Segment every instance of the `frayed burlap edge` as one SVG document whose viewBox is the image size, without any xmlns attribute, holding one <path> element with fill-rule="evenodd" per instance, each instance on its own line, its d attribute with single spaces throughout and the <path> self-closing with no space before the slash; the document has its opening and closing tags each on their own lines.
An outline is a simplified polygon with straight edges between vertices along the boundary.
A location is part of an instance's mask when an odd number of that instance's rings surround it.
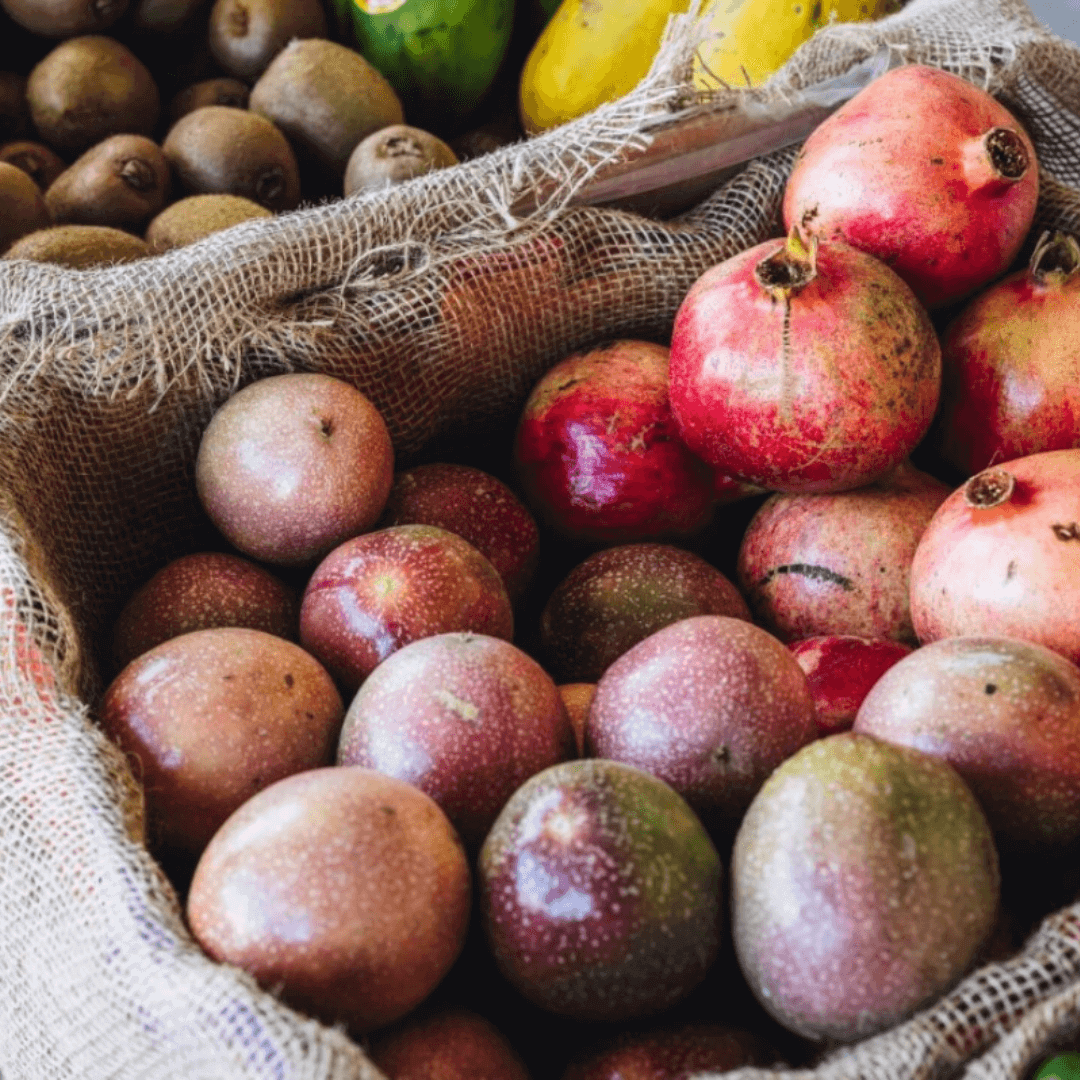
<svg viewBox="0 0 1080 1080">
<path fill-rule="evenodd" d="M 536 256 L 535 243 L 574 216 L 616 227 L 618 212 L 568 210 L 569 197 L 610 157 L 647 140 L 649 130 L 682 110 L 719 106 L 724 92 L 703 103 L 683 86 L 695 25 L 675 18 L 666 47 L 639 92 L 557 132 L 396 191 L 248 225 L 145 266 L 77 273 L 36 266 L 0 267 L 0 442 L 16 450 L 24 489 L 0 501 L 0 613 L 0 739 L 3 927 L 0 954 L 0 1070 L 6 1080 L 115 1077 L 290 1077 L 375 1080 L 377 1073 L 345 1035 L 295 1015 L 237 971 L 207 961 L 187 935 L 175 895 L 141 841 L 141 805 L 129 766 L 94 726 L 87 707 L 95 689 L 87 615 L 103 591 L 68 571 L 67 556 L 90 557 L 71 536 L 54 533 L 64 506 L 48 521 L 27 513 L 29 486 L 57 481 L 58 500 L 80 496 L 75 486 L 94 479 L 86 469 L 73 480 L 42 451 L 51 399 L 73 399 L 161 412 L 186 393 L 194 403 L 176 455 L 190 462 L 194 430 L 238 384 L 271 371 L 317 365 L 334 352 L 334 335 L 358 302 L 399 292 L 423 299 L 425 279 L 444 268 L 467 266 L 454 282 L 468 281 L 478 256 L 514 257 L 494 280 L 504 282 Z M 1051 916 L 1015 959 L 978 970 L 940 1003 L 901 1026 L 795 1075 L 921 1079 L 953 1074 L 977 1054 L 971 1076 L 1015 1080 L 1032 1056 L 1075 1024 L 1077 912 L 1070 908 Z M 948 67 L 1003 96 L 1048 147 L 1063 129 L 1053 109 L 1029 106 L 1043 55 L 1057 52 L 1076 63 L 1074 48 L 1047 35 L 1019 2 L 963 4 L 969 20 L 997 28 L 995 41 L 971 41 L 952 3 L 916 2 L 878 27 L 832 27 L 799 52 L 769 90 L 783 95 L 865 59 L 885 40 L 912 58 Z M 659 236 L 692 237 L 701 265 L 775 228 L 776 186 L 792 155 L 757 164 Z M 608 323 L 586 321 L 569 335 L 532 328 L 542 346 L 483 407 L 508 408 L 543 367 Z M 1060 161 L 1049 151 L 1040 225 L 1075 221 L 1080 168 L 1063 150 Z M 757 190 L 758 218 L 712 239 L 716 206 L 745 196 Z M 569 285 L 551 317 L 558 325 L 593 277 L 574 274 L 597 253 L 584 248 L 569 251 Z M 415 424 L 405 407 L 390 415 L 398 446 L 422 445 L 442 419 Z M 510 214 L 516 194 L 553 174 L 557 181 L 544 205 L 523 220 Z M 651 324 L 661 334 L 673 314 L 669 305 Z M 184 323 L 183 347 L 168 345 L 178 323 Z M 143 572 L 134 544 L 129 578 Z M 1080 113 L 1074 90 L 1066 112 Z M 501 372 L 481 367 L 475 381 Z"/>
</svg>

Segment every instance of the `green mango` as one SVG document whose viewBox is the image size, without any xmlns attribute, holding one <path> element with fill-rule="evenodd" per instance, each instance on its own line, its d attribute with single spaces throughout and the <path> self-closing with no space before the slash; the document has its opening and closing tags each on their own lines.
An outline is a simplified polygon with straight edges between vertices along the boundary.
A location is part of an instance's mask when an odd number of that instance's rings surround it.
<svg viewBox="0 0 1080 1080">
<path fill-rule="evenodd" d="M 511 37 L 515 0 L 331 0 L 342 40 L 359 51 L 390 82 L 403 101 L 408 122 L 416 126 L 441 128 L 468 115 L 478 104 L 497 75 Z"/>
</svg>

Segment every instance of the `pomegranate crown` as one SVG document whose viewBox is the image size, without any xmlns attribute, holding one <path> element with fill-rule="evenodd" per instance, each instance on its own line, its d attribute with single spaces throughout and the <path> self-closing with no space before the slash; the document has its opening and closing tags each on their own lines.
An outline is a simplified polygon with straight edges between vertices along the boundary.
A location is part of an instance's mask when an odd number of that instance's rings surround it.
<svg viewBox="0 0 1080 1080">
<path fill-rule="evenodd" d="M 802 237 L 797 223 L 791 229 L 783 246 L 756 264 L 754 271 L 755 279 L 763 290 L 776 300 L 785 300 L 809 284 L 817 275 L 818 238 L 812 234 L 808 247 Z"/>
<path fill-rule="evenodd" d="M 1041 285 L 1059 286 L 1064 284 L 1080 270 L 1080 244 L 1072 235 L 1061 232 L 1052 232 L 1048 230 L 1043 232 L 1037 242 L 1028 265 L 1028 273 L 1035 283 Z"/>
</svg>

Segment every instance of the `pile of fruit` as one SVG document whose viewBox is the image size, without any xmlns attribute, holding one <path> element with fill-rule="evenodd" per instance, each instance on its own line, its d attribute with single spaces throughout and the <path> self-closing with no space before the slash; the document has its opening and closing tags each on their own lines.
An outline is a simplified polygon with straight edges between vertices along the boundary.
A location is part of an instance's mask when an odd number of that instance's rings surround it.
<svg viewBox="0 0 1080 1080">
<path fill-rule="evenodd" d="M 554 6 L 539 0 L 491 0 L 111 0 L 85 5 L 63 0 L 3 0 L 0 11 L 0 254 L 82 268 L 133 260 L 181 247 L 237 223 L 408 180 L 563 123 L 632 90 L 649 69 L 670 15 L 686 11 L 690 0 L 615 1 L 598 7 L 576 0 Z M 791 5 L 783 13 L 764 9 L 760 0 L 715 4 L 709 9 L 712 37 L 700 53 L 699 83 L 715 87 L 732 79 L 732 48 L 754 69 L 739 74 L 756 85 L 778 68 L 799 44 L 830 20 L 876 18 L 891 9 L 891 3 Z"/>
<path fill-rule="evenodd" d="M 1072 336 L 1080 246 L 1068 235 L 1034 236 L 1039 166 L 1023 126 L 988 94 L 941 70 L 910 64 L 883 76 L 820 126 L 799 154 L 783 200 L 786 233 L 707 270 L 684 298 L 668 341 L 609 341 L 563 359 L 534 386 L 507 442 L 470 461 L 448 456 L 400 468 L 381 415 L 357 389 L 319 373 L 265 377 L 233 395 L 204 429 L 196 469 L 197 494 L 219 542 L 163 568 L 129 599 L 113 630 L 111 680 L 96 713 L 146 788 L 150 843 L 184 898 L 191 933 L 210 957 L 241 967 L 288 1003 L 361 1039 L 389 1078 L 674 1079 L 756 1063 L 811 1064 L 823 1047 L 883 1031 L 939 997 L 977 963 L 1013 952 L 1036 918 L 1072 897 L 1069 854 L 1080 840 L 1080 623 L 1075 616 L 1080 538 L 1080 413 Z"/>
</svg>

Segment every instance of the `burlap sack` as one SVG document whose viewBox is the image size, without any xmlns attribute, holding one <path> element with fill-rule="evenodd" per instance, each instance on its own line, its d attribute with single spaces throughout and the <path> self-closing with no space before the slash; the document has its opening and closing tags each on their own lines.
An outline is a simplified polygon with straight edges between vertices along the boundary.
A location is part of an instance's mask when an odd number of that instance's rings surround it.
<svg viewBox="0 0 1080 1080">
<path fill-rule="evenodd" d="M 620 148 L 645 141 L 655 116 L 689 108 L 685 78 L 694 32 L 683 19 L 647 81 L 631 97 L 543 137 L 392 191 L 250 224 L 151 261 L 91 273 L 0 261 L 0 938 L 0 1074 L 4 1080 L 221 1080 L 227 1078 L 375 1080 L 377 1073 L 345 1035 L 295 1015 L 241 973 L 206 960 L 187 934 L 174 891 L 142 844 L 140 795 L 124 759 L 102 738 L 89 712 L 103 681 L 98 649 L 121 602 L 152 570 L 198 543 L 201 525 L 191 483 L 201 428 L 228 394 L 255 377 L 294 368 L 323 370 L 353 380 L 383 409 L 403 460 L 455 424 L 472 431 L 517 411 L 534 379 L 573 348 L 616 335 L 664 336 L 687 288 L 708 266 L 779 231 L 778 206 L 792 151 L 756 161 L 690 213 L 665 224 L 610 210 L 564 208 L 567 195 Z M 800 51 L 773 88 L 794 88 L 843 71 L 889 41 L 917 60 L 952 70 L 999 94 L 1030 128 L 1046 174 L 1038 228 L 1080 226 L 1080 50 L 1046 33 L 1019 0 L 917 0 L 881 25 L 833 27 Z M 1033 1057 L 1074 1025 L 1080 1005 L 1080 906 L 1054 914 L 1013 961 L 983 968 L 925 1014 L 800 1076 L 916 1079 L 950 1076 L 968 1061 L 971 1080 L 1017 1080 Z M 507 211 L 521 190 L 554 175 L 562 184 L 540 212 L 518 221 Z"/>
</svg>

